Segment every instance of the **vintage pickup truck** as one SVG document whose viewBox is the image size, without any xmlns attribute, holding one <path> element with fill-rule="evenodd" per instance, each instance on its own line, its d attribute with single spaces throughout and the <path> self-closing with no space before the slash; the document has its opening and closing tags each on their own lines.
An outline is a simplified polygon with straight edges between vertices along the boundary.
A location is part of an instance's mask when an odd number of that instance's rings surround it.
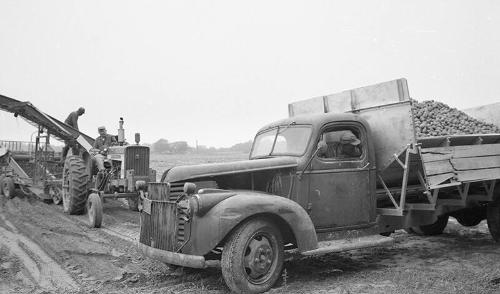
<svg viewBox="0 0 500 294">
<path fill-rule="evenodd" d="M 500 134 L 485 134 L 423 138 L 416 138 L 411 104 L 405 79 L 375 85 L 289 104 L 290 117 L 264 126 L 256 135 L 249 160 L 238 162 L 175 167 L 165 172 L 160 182 L 149 184 L 148 194 L 142 195 L 140 248 L 145 255 L 174 265 L 198 268 L 220 266 L 227 285 L 234 292 L 257 293 L 269 290 L 279 277 L 283 267 L 284 251 L 291 250 L 307 256 L 392 244 L 390 233 L 397 229 L 405 229 L 412 233 L 427 235 L 442 233 L 451 215 L 465 226 L 474 226 L 486 218 L 492 237 L 500 242 L 500 191 L 498 183 L 500 176 Z"/>
</svg>

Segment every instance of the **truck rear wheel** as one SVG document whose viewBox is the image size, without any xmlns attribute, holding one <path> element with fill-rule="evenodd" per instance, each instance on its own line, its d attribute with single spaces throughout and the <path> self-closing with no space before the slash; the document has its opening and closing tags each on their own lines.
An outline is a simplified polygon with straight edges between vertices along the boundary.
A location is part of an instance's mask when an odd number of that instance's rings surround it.
<svg viewBox="0 0 500 294">
<path fill-rule="evenodd" d="M 489 203 L 487 209 L 487 220 L 488 228 L 490 232 L 491 235 L 496 242 L 500 242 L 500 200 L 496 200 L 496 201 Z"/>
<path fill-rule="evenodd" d="M 261 293 L 269 290 L 274 284 L 280 276 L 282 270 L 284 257 L 283 240 L 281 235 L 277 227 L 268 221 L 263 219 L 253 219 L 242 224 L 234 231 L 225 245 L 222 254 L 222 260 L 221 264 L 223 276 L 229 288 L 233 291 L 239 293 Z"/>
<path fill-rule="evenodd" d="M 442 233 L 447 225 L 449 217 L 448 215 L 443 215 L 438 217 L 437 221 L 433 223 L 432 224 L 419 226 L 411 227 L 411 231 L 416 234 L 421 235 L 438 235 Z"/>
<path fill-rule="evenodd" d="M 15 185 L 13 179 L 10 177 L 4 177 L 1 182 L 1 188 L 3 195 L 10 199 L 12 199 L 15 195 Z"/>
<path fill-rule="evenodd" d="M 85 163 L 79 156 L 68 156 L 66 159 L 63 171 L 62 188 L 63 208 L 64 212 L 71 214 L 80 214 L 84 213 L 87 199 L 89 177 Z"/>
</svg>

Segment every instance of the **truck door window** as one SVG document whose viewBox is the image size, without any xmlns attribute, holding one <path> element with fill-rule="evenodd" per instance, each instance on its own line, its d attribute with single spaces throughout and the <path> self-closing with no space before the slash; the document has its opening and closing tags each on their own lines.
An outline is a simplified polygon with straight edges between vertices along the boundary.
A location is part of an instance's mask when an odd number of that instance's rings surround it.
<svg viewBox="0 0 500 294">
<path fill-rule="evenodd" d="M 319 157 L 324 159 L 331 160 L 346 160 L 353 159 L 355 160 L 361 158 L 363 154 L 363 145 L 361 141 L 360 133 L 357 129 L 353 128 L 344 128 L 327 129 L 325 132 L 323 132 L 320 138 L 327 145 L 327 149 L 325 153 L 319 155 Z"/>
</svg>

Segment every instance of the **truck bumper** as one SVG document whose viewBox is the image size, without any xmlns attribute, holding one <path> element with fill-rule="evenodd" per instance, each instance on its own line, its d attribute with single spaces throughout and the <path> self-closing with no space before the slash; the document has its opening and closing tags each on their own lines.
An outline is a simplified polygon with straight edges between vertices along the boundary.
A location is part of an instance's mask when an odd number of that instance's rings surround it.
<svg viewBox="0 0 500 294">
<path fill-rule="evenodd" d="M 220 266 L 220 262 L 216 260 L 205 260 L 204 256 L 191 255 L 173 252 L 154 248 L 143 244 L 138 242 L 138 247 L 141 252 L 146 256 L 152 259 L 158 260 L 165 263 L 170 264 L 187 267 L 196 268 L 216 267 Z"/>
</svg>

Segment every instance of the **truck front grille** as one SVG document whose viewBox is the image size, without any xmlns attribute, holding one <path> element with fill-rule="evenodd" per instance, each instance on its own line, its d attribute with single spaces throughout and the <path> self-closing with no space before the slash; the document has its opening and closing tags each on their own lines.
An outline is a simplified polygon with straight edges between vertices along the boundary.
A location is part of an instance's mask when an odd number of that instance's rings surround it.
<svg viewBox="0 0 500 294">
<path fill-rule="evenodd" d="M 181 209 L 178 209 L 177 214 L 177 219 L 178 223 L 177 230 L 177 236 L 178 246 L 182 246 L 188 239 L 188 236 L 190 227 L 188 221 L 187 223 L 188 217 Z M 175 183 L 170 183 L 170 195 L 169 197 L 170 201 L 177 201 L 184 193 L 183 189 L 184 185 L 184 182 L 179 182 Z"/>
<path fill-rule="evenodd" d="M 141 213 L 141 222 L 140 241 L 141 243 L 158 249 L 170 251 L 176 251 L 178 247 L 177 246 L 177 206 L 175 202 L 169 201 L 169 183 L 149 183 L 147 199 L 151 200 L 151 206 L 150 213 L 143 211 Z"/>
<path fill-rule="evenodd" d="M 176 202 L 183 193 L 183 187 L 184 183 L 149 183 L 147 199 L 151 200 L 151 208 L 149 214 L 144 211 L 141 212 L 141 223 L 140 242 L 151 247 L 164 250 L 176 252 L 180 250 L 185 243 L 189 238 L 190 228 L 190 224 L 188 220 L 188 216 L 178 207 Z"/>
<path fill-rule="evenodd" d="M 127 146 L 125 153 L 125 170 L 129 170 L 134 169 L 134 175 L 139 176 L 149 176 L 149 157 L 150 153 L 149 151 L 149 147 L 145 146 Z"/>
</svg>

